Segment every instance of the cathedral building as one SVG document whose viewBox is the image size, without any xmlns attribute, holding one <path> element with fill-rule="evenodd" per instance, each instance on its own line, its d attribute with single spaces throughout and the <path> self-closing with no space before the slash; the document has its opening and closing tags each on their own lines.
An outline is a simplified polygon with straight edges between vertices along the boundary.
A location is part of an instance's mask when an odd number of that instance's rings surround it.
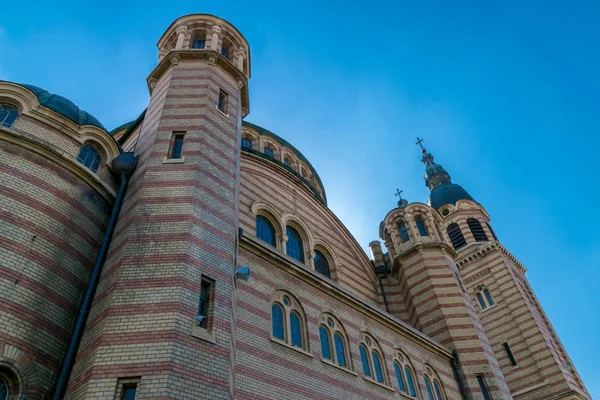
<svg viewBox="0 0 600 400">
<path fill-rule="evenodd" d="M 370 243 L 370 258 L 328 206 L 325 187 L 311 163 L 290 143 L 271 131 L 243 120 L 250 112 L 248 81 L 251 75 L 250 46 L 242 34 L 228 22 L 213 15 L 195 14 L 176 19 L 158 40 L 158 63 L 147 78 L 151 101 L 136 119 L 110 132 L 95 118 L 65 98 L 29 84 L 0 81 L 0 400 L 33 399 L 273 399 L 570 400 L 591 398 L 527 280 L 526 269 L 496 237 L 487 211 L 421 146 L 425 183 L 430 190 L 429 201 L 410 203 L 403 199 L 379 223 L 379 239 Z"/>
</svg>

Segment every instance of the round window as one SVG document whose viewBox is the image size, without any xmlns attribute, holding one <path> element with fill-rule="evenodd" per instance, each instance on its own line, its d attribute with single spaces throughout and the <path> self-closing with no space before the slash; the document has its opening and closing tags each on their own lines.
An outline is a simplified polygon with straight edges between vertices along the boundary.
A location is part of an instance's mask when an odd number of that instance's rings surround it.
<svg viewBox="0 0 600 400">
<path fill-rule="evenodd" d="M 369 337 L 365 338 L 365 342 L 369 347 L 371 344 L 371 342 L 369 338 L 367 338 Z"/>
<path fill-rule="evenodd" d="M 444 216 L 450 215 L 448 214 L 450 213 L 449 209 L 446 209 L 442 210 L 441 214 Z"/>
<path fill-rule="evenodd" d="M 290 304 L 289 298 L 284 296 L 283 299 L 283 301 L 284 305 L 289 306 Z"/>
<path fill-rule="evenodd" d="M 328 326 L 332 328 L 334 325 L 333 321 L 330 317 L 327 321 Z"/>
</svg>

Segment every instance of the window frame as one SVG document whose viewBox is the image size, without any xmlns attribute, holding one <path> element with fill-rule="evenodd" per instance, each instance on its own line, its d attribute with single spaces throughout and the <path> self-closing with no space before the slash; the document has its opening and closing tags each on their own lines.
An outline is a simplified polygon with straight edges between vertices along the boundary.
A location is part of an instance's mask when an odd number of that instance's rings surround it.
<svg viewBox="0 0 600 400">
<path fill-rule="evenodd" d="M 484 285 L 479 285 L 475 291 L 475 295 L 476 301 L 479 307 L 482 312 L 486 311 L 496 306 L 497 303 L 488 287 Z"/>
<path fill-rule="evenodd" d="M 218 111 L 225 115 L 228 115 L 228 111 L 229 95 L 224 90 L 220 89 L 219 90 L 216 107 Z"/>
<path fill-rule="evenodd" d="M 478 383 L 484 397 L 484 400 L 492 400 L 491 394 L 490 394 L 488 385 L 487 384 L 485 377 L 483 374 L 475 374 Z"/>
<path fill-rule="evenodd" d="M 102 167 L 104 163 L 104 158 L 101 151 L 99 146 L 94 143 L 86 142 L 81 147 L 77 157 L 77 162 L 79 163 L 89 170 L 96 174 Z M 85 149 L 90 149 L 95 152 L 95 154 L 97 157 L 97 164 L 94 169 L 94 160 L 91 165 L 87 165 L 89 154 L 85 154 L 85 158 L 82 158 L 82 154 Z"/>
<path fill-rule="evenodd" d="M 332 265 L 331 258 L 326 250 L 318 247 L 314 249 L 315 258 L 314 256 L 313 260 L 314 270 L 323 276 L 329 279 L 332 279 Z M 320 253 L 320 258 L 327 264 L 327 268 L 326 273 L 320 271 L 317 267 L 317 261 L 318 263 L 317 256 L 318 258 Z"/>
<path fill-rule="evenodd" d="M 202 316 L 203 317 L 199 322 L 197 319 L 197 326 L 204 329 L 210 329 L 213 325 L 214 306 L 214 302 L 216 287 L 216 281 L 204 275 L 200 279 L 200 285 L 198 307 L 198 317 Z M 203 299 L 203 295 L 206 297 Z"/>
<path fill-rule="evenodd" d="M 253 138 L 248 136 L 242 136 L 241 140 L 240 145 L 242 149 L 253 150 L 253 146 L 254 146 L 253 142 Z M 249 146 L 245 146 L 244 144 L 245 142 L 250 144 Z"/>
<path fill-rule="evenodd" d="M 485 242 L 490 241 L 486 234 L 480 221 L 477 218 L 469 217 L 466 222 L 473 237 L 476 242 Z"/>
<path fill-rule="evenodd" d="M 399 390 L 406 396 L 413 398 L 419 398 L 419 391 L 418 384 L 416 379 L 417 375 L 411 361 L 406 354 L 399 350 L 396 350 L 396 354 L 394 360 L 394 368 Z M 402 390 L 399 383 L 401 377 L 402 379 L 405 390 Z M 409 370 L 411 379 L 409 384 L 409 382 L 406 371 Z M 398 376 L 398 370 L 401 376 Z M 410 393 L 414 391 L 414 395 Z"/>
<path fill-rule="evenodd" d="M 509 360 L 513 368 L 518 366 L 518 364 L 510 347 L 508 343 L 509 342 L 504 342 L 502 345 Z"/>
<path fill-rule="evenodd" d="M 359 348 L 363 348 L 366 352 L 366 356 L 368 364 L 368 369 L 371 375 L 367 377 L 363 355 L 361 352 L 361 362 L 363 365 L 363 375 L 364 379 L 383 386 L 389 387 L 389 376 L 385 359 L 384 354 L 379 344 L 372 335 L 365 332 L 361 333 L 361 340 Z M 383 381 L 378 381 L 373 354 L 377 354 L 380 362 L 379 362 Z"/>
<path fill-rule="evenodd" d="M 286 255 L 303 264 L 305 264 L 306 260 L 306 246 L 305 242 L 309 242 L 304 234 L 303 236 L 303 230 L 295 225 L 288 223 L 285 227 L 286 231 L 286 235 L 287 239 L 285 243 L 285 249 Z M 300 253 L 298 259 L 289 253 L 290 239 L 294 236 L 290 234 L 290 229 L 296 232 L 298 238 L 299 248 Z"/>
<path fill-rule="evenodd" d="M 184 144 L 186 133 L 185 131 L 173 131 L 171 139 L 168 154 L 168 160 L 180 160 L 184 159 L 183 153 L 184 149 Z M 176 145 L 179 139 L 180 140 L 181 146 L 179 150 L 179 153 L 177 157 L 175 157 Z"/>
<path fill-rule="evenodd" d="M 417 215 L 414 219 L 417 229 L 419 236 L 424 237 L 430 236 L 430 234 L 425 220 L 423 216 Z"/>
<path fill-rule="evenodd" d="M 430 382 L 430 387 L 431 391 L 427 390 L 427 391 L 427 395 L 433 400 L 447 400 L 447 395 L 443 386 L 442 382 L 437 373 L 430 365 L 425 365 L 424 380 L 424 384 L 428 378 Z M 425 383 L 426 389 L 427 389 L 427 385 Z"/>
<path fill-rule="evenodd" d="M 20 109 L 16 106 L 10 103 L 0 103 L 0 127 L 7 128 L 11 128 L 21 114 Z M 2 114 L 6 111 L 6 115 L 2 118 Z M 9 122 L 5 122 L 8 120 Z"/>
<path fill-rule="evenodd" d="M 342 324 L 336 317 L 329 313 L 323 313 L 319 319 L 319 338 L 321 346 L 321 359 L 325 362 L 346 370 L 352 370 L 352 364 L 348 338 L 345 328 Z M 325 331 L 328 339 L 331 359 L 323 356 L 323 346 L 321 342 L 322 338 L 321 334 L 321 330 Z M 340 338 L 342 346 L 342 355 L 344 362 L 343 366 L 340 360 L 340 356 L 336 342 L 336 335 Z"/>
<path fill-rule="evenodd" d="M 398 232 L 402 243 L 406 243 L 410 241 L 410 236 L 406 222 L 404 220 L 400 220 L 398 223 Z"/>
<path fill-rule="evenodd" d="M 275 248 L 278 248 L 278 238 L 279 234 L 273 219 L 263 213 L 259 212 L 255 218 L 255 229 L 256 237 L 262 241 L 270 245 Z M 264 220 L 269 224 L 271 229 L 272 229 L 273 243 L 268 242 L 259 235 L 259 219 Z"/>
<path fill-rule="evenodd" d="M 467 245 L 467 242 L 458 223 L 454 222 L 447 226 L 446 231 L 448 237 L 450 241 L 453 248 L 457 251 L 463 248 Z M 451 235 L 451 228 L 453 232 Z"/>
<path fill-rule="evenodd" d="M 288 292 L 280 291 L 276 291 L 272 297 L 271 306 L 271 340 L 283 344 L 287 347 L 293 348 L 305 353 L 310 351 L 307 323 L 306 322 L 306 315 L 299 301 L 292 295 Z M 273 307 L 275 304 L 281 308 L 283 320 L 283 333 L 284 339 L 274 336 L 273 311 Z M 291 316 L 293 314 L 298 316 L 300 335 L 301 343 L 300 347 L 293 343 Z"/>
<path fill-rule="evenodd" d="M 199 49 L 206 49 L 207 35 L 206 31 L 202 30 L 195 30 L 191 36 L 189 48 L 198 50 Z M 201 47 L 199 46 L 195 46 L 195 43 L 201 41 L 202 43 Z"/>
</svg>

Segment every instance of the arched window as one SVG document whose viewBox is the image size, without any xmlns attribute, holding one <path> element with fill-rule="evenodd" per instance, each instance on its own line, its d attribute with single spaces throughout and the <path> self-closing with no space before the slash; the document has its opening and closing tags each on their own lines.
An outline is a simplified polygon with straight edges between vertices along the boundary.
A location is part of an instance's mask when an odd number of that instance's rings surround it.
<svg viewBox="0 0 600 400">
<path fill-rule="evenodd" d="M 315 270 L 319 273 L 327 277 L 327 278 L 331 278 L 330 268 L 329 263 L 326 257 L 321 251 L 317 250 L 315 250 L 315 256 L 314 260 Z"/>
<path fill-rule="evenodd" d="M 272 336 L 280 340 L 285 340 L 285 326 L 282 306 L 274 302 L 272 306 Z"/>
<path fill-rule="evenodd" d="M 331 343 L 328 330 L 325 326 L 321 325 L 319 328 L 319 333 L 321 345 L 321 350 L 322 358 L 325 359 L 332 360 L 331 347 Z"/>
<path fill-rule="evenodd" d="M 407 229 L 406 225 L 403 221 L 398 224 L 398 227 L 402 243 L 408 242 L 410 239 Z"/>
<path fill-rule="evenodd" d="M 223 39 L 221 49 L 221 53 L 225 58 L 230 59 L 231 59 L 232 44 L 227 38 Z"/>
<path fill-rule="evenodd" d="M 8 383 L 4 378 L 0 376 L 0 400 L 8 400 L 9 396 L 9 390 Z"/>
<path fill-rule="evenodd" d="M 206 44 L 206 33 L 203 31 L 196 31 L 193 36 L 192 39 L 191 43 L 190 48 L 195 49 L 204 49 Z"/>
<path fill-rule="evenodd" d="M 469 218 L 468 220 L 467 218 L 467 223 L 476 241 L 480 242 L 484 241 L 488 241 L 487 235 L 485 233 L 480 222 L 477 219 L 473 218 Z"/>
<path fill-rule="evenodd" d="M 273 148 L 269 146 L 265 146 L 264 149 L 264 154 L 269 157 L 274 158 L 274 150 Z"/>
<path fill-rule="evenodd" d="M 286 226 L 286 232 L 288 239 L 286 243 L 286 254 L 300 262 L 304 263 L 304 249 L 302 240 L 301 236 L 297 230 L 290 226 Z"/>
<path fill-rule="evenodd" d="M 305 325 L 305 320 L 304 313 L 298 301 L 289 294 L 278 290 L 273 297 L 272 310 L 272 338 L 285 343 L 289 345 L 303 349 L 307 349 L 307 331 Z"/>
<path fill-rule="evenodd" d="M 276 233 L 275 229 L 269 219 L 259 214 L 256 218 L 256 229 L 257 237 L 262 240 L 274 247 L 277 247 L 276 240 Z"/>
<path fill-rule="evenodd" d="M 494 240 L 497 241 L 498 239 L 492 227 L 489 223 L 486 222 L 488 229 L 490 232 Z"/>
<path fill-rule="evenodd" d="M 284 160 L 284 165 L 286 165 L 288 167 L 292 168 L 292 162 L 290 158 L 289 157 L 285 157 Z"/>
<path fill-rule="evenodd" d="M 90 145 L 84 145 L 81 149 L 77 159 L 78 163 L 79 162 L 91 170 L 95 173 L 98 169 L 101 161 L 101 156 L 97 149 Z"/>
<path fill-rule="evenodd" d="M 297 312 L 293 311 L 290 314 L 291 342 L 292 346 L 303 348 L 302 339 L 302 332 L 301 321 L 300 317 Z"/>
<path fill-rule="evenodd" d="M 425 223 L 422 217 L 418 216 L 415 218 L 415 222 L 420 236 L 429 236 L 429 232 L 428 231 Z"/>
<path fill-rule="evenodd" d="M 245 149 L 249 149 L 251 150 L 253 148 L 252 139 L 247 137 L 243 137 L 241 141 L 241 147 Z"/>
<path fill-rule="evenodd" d="M 487 309 L 490 307 L 495 305 L 495 302 L 488 288 L 484 286 L 482 286 L 477 289 L 476 293 L 476 297 L 482 311 Z"/>
<path fill-rule="evenodd" d="M 323 314 L 320 319 L 319 333 L 321 342 L 321 348 L 322 358 L 330 361 L 341 367 L 349 368 L 349 356 L 346 336 L 344 328 L 338 320 L 329 314 Z M 333 343 L 333 348 L 332 350 L 331 343 Z"/>
<path fill-rule="evenodd" d="M 444 393 L 440 378 L 437 374 L 431 367 L 427 365 L 425 371 L 424 381 L 428 396 L 428 400 L 446 400 L 445 393 Z"/>
<path fill-rule="evenodd" d="M 17 108 L 11 105 L 7 104 L 0 104 L 0 126 L 7 127 L 11 127 L 14 122 L 18 116 L 19 112 Z M 2 400 L 1 396 L 0 400 Z"/>
<path fill-rule="evenodd" d="M 387 385 L 387 374 L 381 349 L 376 341 L 367 332 L 362 334 L 363 339 L 360 348 L 361 359 L 363 366 L 363 372 L 366 378 L 372 379 L 380 383 Z"/>
<path fill-rule="evenodd" d="M 399 388 L 402 392 L 407 394 L 412 397 L 416 397 L 417 395 L 414 378 L 414 370 L 407 357 L 398 351 L 396 354 L 396 358 L 394 361 L 394 366 Z"/>
<path fill-rule="evenodd" d="M 466 241 L 458 224 L 452 222 L 447 229 L 447 233 L 455 250 L 458 250 L 466 245 Z"/>
</svg>

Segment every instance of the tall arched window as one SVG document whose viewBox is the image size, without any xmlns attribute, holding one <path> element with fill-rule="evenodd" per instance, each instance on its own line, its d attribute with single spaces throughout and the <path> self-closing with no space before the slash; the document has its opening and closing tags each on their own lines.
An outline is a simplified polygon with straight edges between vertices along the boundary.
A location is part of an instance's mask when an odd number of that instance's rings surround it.
<svg viewBox="0 0 600 400">
<path fill-rule="evenodd" d="M 359 347 L 363 366 L 363 371 L 365 378 L 369 378 L 383 384 L 387 384 L 387 373 L 382 351 L 377 342 L 367 332 L 362 334 L 363 339 Z"/>
<path fill-rule="evenodd" d="M 265 146 L 264 149 L 264 154 L 269 157 L 274 158 L 274 150 L 273 148 L 269 146 Z"/>
<path fill-rule="evenodd" d="M 414 374 L 414 370 L 408 359 L 405 355 L 398 351 L 396 354 L 396 358 L 394 361 L 394 366 L 399 388 L 402 392 L 412 397 L 416 397 L 417 393 L 415 385 Z"/>
<path fill-rule="evenodd" d="M 492 227 L 489 223 L 486 222 L 488 229 L 490 232 L 494 240 L 497 241 L 498 239 Z"/>
<path fill-rule="evenodd" d="M 272 334 L 274 338 L 281 340 L 285 340 L 285 324 L 282 305 L 275 303 L 272 306 Z"/>
<path fill-rule="evenodd" d="M 426 366 L 425 371 L 424 381 L 428 396 L 428 400 L 446 400 L 445 394 L 439 377 L 435 371 L 429 366 Z"/>
<path fill-rule="evenodd" d="M 304 313 L 299 302 L 292 296 L 286 292 L 278 291 L 273 295 L 272 312 L 272 338 L 285 343 L 289 345 L 303 349 L 307 349 L 307 333 Z"/>
<path fill-rule="evenodd" d="M 276 240 L 276 233 L 275 229 L 269 219 L 262 215 L 258 215 L 256 218 L 256 229 L 257 237 L 262 240 L 274 247 L 277 247 Z"/>
<path fill-rule="evenodd" d="M 95 173 L 98 169 L 101 161 L 101 156 L 97 149 L 90 145 L 84 145 L 81 149 L 77 159 L 78 163 L 79 162 L 91 170 Z"/>
<path fill-rule="evenodd" d="M 329 263 L 326 257 L 321 251 L 317 250 L 315 250 L 315 256 L 314 260 L 315 270 L 319 273 L 327 277 L 327 278 L 331 278 L 330 268 Z"/>
<path fill-rule="evenodd" d="M 191 43 L 190 48 L 195 49 L 204 49 L 206 44 L 206 33 L 203 31 L 196 31 L 193 36 L 192 39 Z"/>
<path fill-rule="evenodd" d="M 8 400 L 9 396 L 9 390 L 8 383 L 4 378 L 0 376 L 0 400 Z"/>
<path fill-rule="evenodd" d="M 338 320 L 329 314 L 323 314 L 320 319 L 320 324 L 319 331 L 321 343 L 321 350 L 322 358 L 330 361 L 341 367 L 350 368 L 349 363 L 349 355 L 347 341 L 347 337 L 344 328 Z M 333 350 L 331 345 L 333 342 Z"/>
<path fill-rule="evenodd" d="M 242 148 L 251 150 L 253 148 L 252 139 L 247 137 L 243 137 L 241 141 L 241 146 Z"/>
<path fill-rule="evenodd" d="M 482 286 L 477 289 L 476 293 L 476 297 L 482 311 L 487 309 L 495 305 L 495 302 L 488 288 L 484 286 Z"/>
<path fill-rule="evenodd" d="M 289 157 L 285 157 L 284 160 L 284 165 L 286 165 L 288 167 L 292 168 L 292 162 L 290 158 Z"/>
<path fill-rule="evenodd" d="M 301 236 L 297 230 L 290 226 L 286 226 L 286 232 L 288 239 L 286 243 L 286 254 L 300 262 L 304 263 L 304 249 L 302 240 Z"/>
<path fill-rule="evenodd" d="M 407 229 L 406 225 L 403 221 L 398 224 L 398 226 L 399 232 L 402 243 L 408 242 L 410 239 Z"/>
<path fill-rule="evenodd" d="M 466 245 L 466 241 L 464 237 L 460 228 L 457 223 L 451 223 L 447 229 L 447 233 L 455 250 L 458 250 Z"/>
<path fill-rule="evenodd" d="M 429 232 L 428 231 L 425 223 L 422 217 L 418 216 L 415 218 L 415 222 L 420 236 L 429 236 Z"/>
<path fill-rule="evenodd" d="M 224 38 L 222 42 L 221 50 L 221 54 L 226 58 L 230 60 L 231 59 L 232 45 L 231 41 L 227 40 L 229 39 Z"/>
<path fill-rule="evenodd" d="M 467 218 L 467 223 L 476 241 L 480 242 L 484 241 L 488 241 L 487 235 L 486 234 L 483 229 L 481 224 L 477 219 L 473 218 L 469 218 L 468 220 Z"/>
<path fill-rule="evenodd" d="M 7 127 L 11 127 L 14 122 L 18 116 L 19 112 L 17 108 L 9 104 L 0 104 L 0 126 Z M 0 400 L 2 400 L 1 398 L 0 396 Z"/>
</svg>

